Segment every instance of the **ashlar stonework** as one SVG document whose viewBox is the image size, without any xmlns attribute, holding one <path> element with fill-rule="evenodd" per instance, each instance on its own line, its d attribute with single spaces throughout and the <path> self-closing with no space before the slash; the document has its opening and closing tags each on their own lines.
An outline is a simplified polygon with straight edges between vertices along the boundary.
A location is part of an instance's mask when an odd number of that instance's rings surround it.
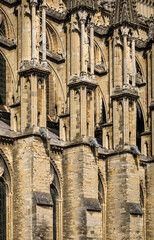
<svg viewBox="0 0 154 240">
<path fill-rule="evenodd" d="M 154 240 L 154 6 L 152 0 L 66 0 L 1 0 L 0 5 L 0 240 L 150 240 Z"/>
</svg>

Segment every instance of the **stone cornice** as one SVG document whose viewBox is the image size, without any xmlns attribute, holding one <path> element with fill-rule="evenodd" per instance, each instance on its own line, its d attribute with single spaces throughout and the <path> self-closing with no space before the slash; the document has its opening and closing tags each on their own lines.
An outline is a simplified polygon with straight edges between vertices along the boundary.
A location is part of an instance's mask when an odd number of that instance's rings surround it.
<svg viewBox="0 0 154 240">
<path fill-rule="evenodd" d="M 27 60 L 28 61 L 23 61 L 22 64 L 20 71 L 17 73 L 21 76 L 30 76 L 32 74 L 36 74 L 41 77 L 44 77 L 50 74 L 50 70 L 49 70 L 48 66 L 44 66 L 44 65 L 37 62 L 35 63 L 32 62 Z"/>
<path fill-rule="evenodd" d="M 115 89 L 114 87 L 113 94 L 111 97 L 113 99 L 119 99 L 128 98 L 133 100 L 137 100 L 139 98 L 138 93 L 136 89 L 131 89 L 133 88 L 126 87 L 122 89 L 120 87 L 116 87 Z"/>
<path fill-rule="evenodd" d="M 1 135 L 0 136 L 0 144 L 11 144 L 12 145 L 14 141 L 14 138 L 12 137 Z"/>
<path fill-rule="evenodd" d="M 65 61 L 65 59 L 62 54 L 52 52 L 52 51 L 47 50 L 47 58 L 48 58 L 57 62 L 60 63 Z"/>
<path fill-rule="evenodd" d="M 96 79 L 91 76 L 86 75 L 83 75 L 79 76 L 73 76 L 71 79 L 69 85 L 68 83 L 68 87 L 72 88 L 77 87 L 84 86 L 82 85 L 87 86 L 90 88 L 94 89 L 96 88 L 98 84 L 97 85 Z"/>
<path fill-rule="evenodd" d="M 68 11 L 67 13 L 67 11 L 63 11 L 63 12 L 57 10 L 53 8 L 47 8 L 47 16 L 48 16 L 60 21 L 64 21 L 66 19 Z"/>
<path fill-rule="evenodd" d="M 102 36 L 108 34 L 109 30 L 109 27 L 108 26 L 104 26 L 100 25 L 99 27 L 99 25 L 95 25 L 94 28 L 94 32 L 97 34 Z"/>
</svg>

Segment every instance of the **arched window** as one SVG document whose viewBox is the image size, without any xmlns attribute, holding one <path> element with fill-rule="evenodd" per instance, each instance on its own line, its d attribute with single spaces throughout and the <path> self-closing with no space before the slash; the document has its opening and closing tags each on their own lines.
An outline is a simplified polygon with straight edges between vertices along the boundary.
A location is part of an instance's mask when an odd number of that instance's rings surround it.
<svg viewBox="0 0 154 240">
<path fill-rule="evenodd" d="M 51 184 L 50 191 L 52 197 L 53 203 L 53 240 L 57 240 L 57 216 L 58 218 L 57 213 L 57 206 L 58 208 L 57 203 L 58 194 L 56 189 L 53 184 L 52 186 Z"/>
<path fill-rule="evenodd" d="M 101 207 L 101 239 L 103 239 L 104 240 L 106 235 L 106 229 L 105 231 L 106 222 L 105 218 L 106 214 L 105 197 L 105 196 L 103 184 L 100 176 L 98 176 L 98 197 Z"/>
<path fill-rule="evenodd" d="M 106 114 L 104 102 L 102 99 L 102 122 L 103 124 L 106 123 Z"/>
<path fill-rule="evenodd" d="M 61 195 L 59 178 L 57 172 L 56 172 L 54 167 L 51 164 L 50 171 L 50 193 L 52 198 L 53 204 L 52 226 L 52 233 L 53 231 L 52 239 L 55 240 L 60 240 L 62 235 L 61 234 L 62 227 L 61 224 Z"/>
<path fill-rule="evenodd" d="M 0 240 L 6 240 L 6 188 L 4 183 L 3 182 L 1 178 L 0 181 Z"/>
<path fill-rule="evenodd" d="M 139 151 L 141 151 L 141 133 L 145 132 L 144 131 L 144 120 L 141 108 L 138 102 L 137 103 L 137 116 L 136 121 L 137 119 L 136 126 L 136 144 L 138 147 Z"/>
<path fill-rule="evenodd" d="M 0 55 L 0 105 L 5 105 L 6 103 L 6 62 L 3 56 L 2 55 L 1 53 Z"/>
</svg>

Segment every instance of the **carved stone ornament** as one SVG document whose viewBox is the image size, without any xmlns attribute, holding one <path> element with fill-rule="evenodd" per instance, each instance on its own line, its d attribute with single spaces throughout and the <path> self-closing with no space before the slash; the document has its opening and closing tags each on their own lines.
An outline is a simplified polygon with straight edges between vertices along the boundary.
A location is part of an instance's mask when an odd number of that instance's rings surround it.
<svg viewBox="0 0 154 240">
<path fill-rule="evenodd" d="M 2 160 L 0 160 L 0 177 L 3 175 L 4 171 L 4 162 L 3 164 Z"/>
</svg>

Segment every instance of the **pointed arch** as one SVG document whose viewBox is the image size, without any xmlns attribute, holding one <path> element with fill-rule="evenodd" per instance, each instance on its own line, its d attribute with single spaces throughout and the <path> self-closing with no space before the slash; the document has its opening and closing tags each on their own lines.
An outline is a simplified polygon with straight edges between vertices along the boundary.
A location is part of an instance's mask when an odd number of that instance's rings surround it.
<svg viewBox="0 0 154 240">
<path fill-rule="evenodd" d="M 50 61 L 49 63 L 49 67 L 51 71 L 51 73 L 47 81 L 47 112 L 50 117 L 57 121 L 58 119 L 58 115 L 62 113 L 62 112 L 65 107 L 66 96 L 65 95 L 62 82 L 61 79 L 59 75 L 53 66 L 53 65 L 50 64 Z M 58 97 L 59 99 L 56 98 Z"/>
<path fill-rule="evenodd" d="M 62 210 L 61 212 L 62 206 L 62 178 L 59 169 L 58 169 L 56 164 L 54 160 L 51 157 L 50 164 L 50 192 L 53 202 L 53 217 L 52 221 L 53 225 L 53 240 L 61 240 L 62 234 L 62 225 L 61 221 L 62 217 Z"/>
<path fill-rule="evenodd" d="M 138 58 L 139 57 L 135 57 L 136 61 L 136 83 L 137 85 L 141 85 L 141 84 L 145 83 L 145 78 L 146 80 L 145 76 L 145 72 L 144 74 L 143 68 Z"/>
<path fill-rule="evenodd" d="M 5 24 L 3 26 L 5 29 L 5 34 L 3 30 L 0 34 L 1 36 L 1 33 L 3 33 L 2 36 L 8 39 L 13 39 L 17 38 L 15 36 L 15 31 L 12 23 L 8 15 L 0 5 L 0 14 L 2 21 L 1 23 Z"/>
<path fill-rule="evenodd" d="M 0 151 L 0 203 L 1 201 L 0 208 L 0 239 L 6 239 L 6 237 L 7 235 L 9 240 L 11 236 L 10 234 L 12 226 L 11 223 L 12 222 L 11 219 L 12 214 L 10 213 L 11 207 L 11 203 L 12 197 L 11 192 L 12 186 L 11 188 L 12 182 L 12 170 L 9 162 L 6 156 L 3 152 L 1 148 Z M 8 227 L 9 225 L 9 229 Z"/>
<path fill-rule="evenodd" d="M 62 41 L 62 40 L 59 35 L 57 30 L 56 29 L 53 24 L 50 23 L 52 22 L 47 21 L 47 36 L 49 48 L 50 51 L 54 51 L 56 53 L 61 53 L 64 57 L 64 47 Z"/>
<path fill-rule="evenodd" d="M 98 199 L 100 203 L 101 207 L 101 239 L 106 239 L 106 187 L 105 182 L 103 178 L 103 176 L 99 168 L 98 170 Z"/>
<path fill-rule="evenodd" d="M 12 91 L 9 92 L 12 92 L 12 95 L 15 95 L 16 91 L 17 85 L 14 74 L 12 68 L 8 59 L 1 49 L 0 48 L 0 53 L 5 60 L 6 62 L 6 68 L 8 65 L 8 68 L 10 72 L 10 76 L 11 78 L 9 83 L 9 87 L 11 87 Z M 7 72 L 6 77 L 7 78 L 9 74 Z M 12 102 L 8 103 L 11 104 L 12 104 Z M 7 99 L 10 99 L 7 97 L 6 95 Z M 12 100 L 11 98 L 10 101 Z"/>
</svg>

